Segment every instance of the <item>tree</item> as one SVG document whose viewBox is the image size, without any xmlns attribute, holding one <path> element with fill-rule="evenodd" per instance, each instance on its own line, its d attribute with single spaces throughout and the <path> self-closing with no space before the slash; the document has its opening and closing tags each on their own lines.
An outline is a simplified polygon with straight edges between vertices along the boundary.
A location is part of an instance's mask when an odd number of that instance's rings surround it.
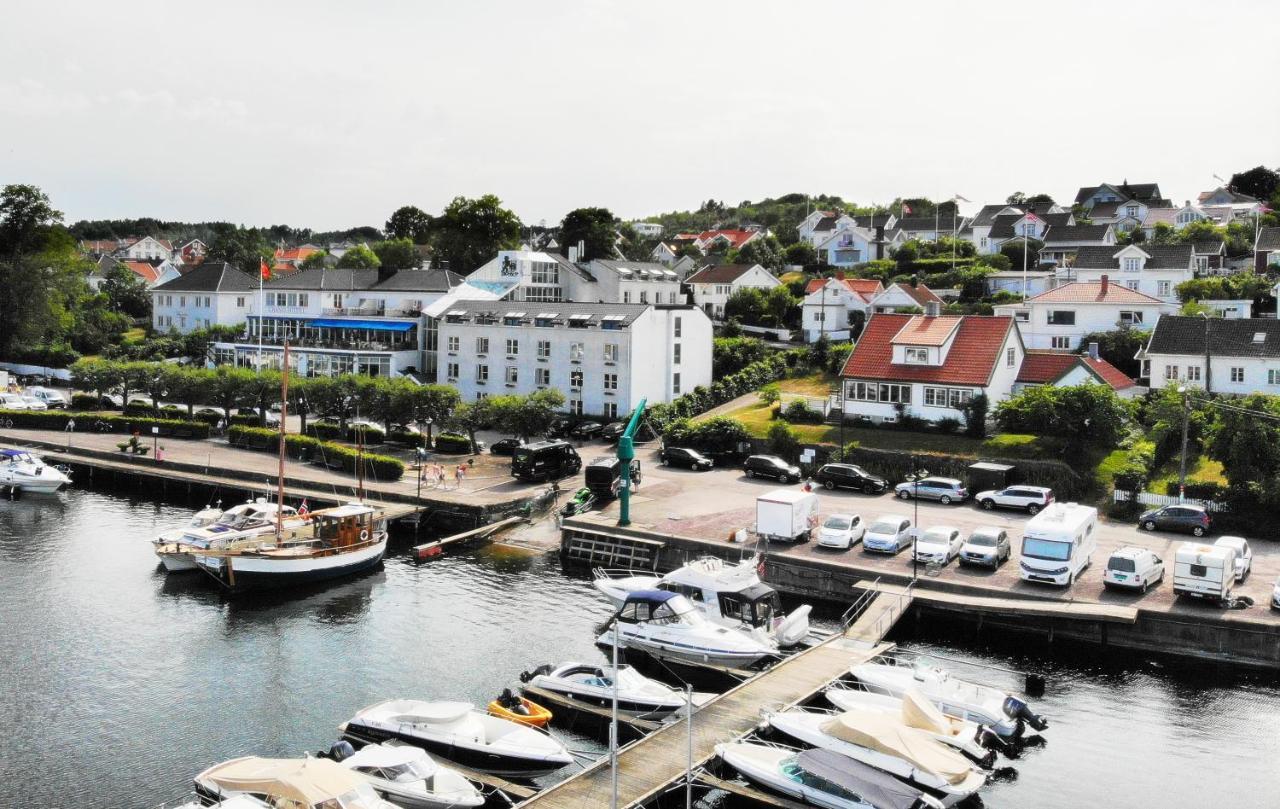
<svg viewBox="0 0 1280 809">
<path fill-rule="evenodd" d="M 420 386 L 418 398 L 419 415 L 421 419 L 430 421 L 427 426 L 428 430 L 428 441 L 432 439 L 432 430 L 434 425 L 444 425 L 450 422 L 454 411 L 461 403 L 461 397 L 456 388 L 448 385 L 438 384 Z"/>
<path fill-rule="evenodd" d="M 34 251 L 41 245 L 43 231 L 62 222 L 63 214 L 52 207 L 49 197 L 35 185 L 11 184 L 5 186 L 0 193 L 0 255 L 6 255 L 14 262 L 22 254 Z"/>
<path fill-rule="evenodd" d="M 493 399 L 498 397 L 487 397 L 473 402 L 465 402 L 458 405 L 451 415 L 450 422 L 454 427 L 466 433 L 470 441 L 473 452 L 478 452 L 478 446 L 476 440 L 476 431 L 488 428 L 494 421 Z"/>
<path fill-rule="evenodd" d="M 770 289 L 765 293 L 763 301 L 766 319 L 774 326 L 780 328 L 797 321 L 801 315 L 800 302 L 789 290 L 784 284 Z"/>
<path fill-rule="evenodd" d="M 175 370 L 170 374 L 168 382 L 169 398 L 186 406 L 188 417 L 194 417 L 194 405 L 209 403 L 212 399 L 214 372 L 205 368 L 172 366 Z"/>
<path fill-rule="evenodd" d="M 210 240 L 205 261 L 223 261 L 251 275 L 257 273 L 262 261 L 270 263 L 274 255 L 274 251 L 258 230 L 227 225 L 217 229 Z"/>
<path fill-rule="evenodd" d="M 713 340 L 713 378 L 721 379 L 763 358 L 769 351 L 763 340 L 749 337 L 721 337 Z"/>
<path fill-rule="evenodd" d="M 345 251 L 338 259 L 336 266 L 340 268 L 351 269 L 372 269 L 380 266 L 380 259 L 370 248 L 364 245 L 357 245 Z"/>
<path fill-rule="evenodd" d="M 307 381 L 307 396 L 310 412 L 337 418 L 343 427 L 351 416 L 356 402 L 357 389 L 353 377 L 345 375 L 332 377 L 316 377 Z"/>
<path fill-rule="evenodd" d="M 784 422 L 778 420 L 768 429 L 767 438 L 770 444 L 770 449 L 772 453 L 789 461 L 794 461 L 799 457 L 800 449 L 800 443 L 796 432 Z"/>
<path fill-rule="evenodd" d="M 388 238 L 392 240 L 408 240 L 415 244 L 427 244 L 430 237 L 430 232 L 433 220 L 431 216 L 424 211 L 412 205 L 406 205 L 397 209 L 386 222 L 384 229 Z"/>
<path fill-rule="evenodd" d="M 724 315 L 726 320 L 735 319 L 744 325 L 764 326 L 766 311 L 763 291 L 754 287 L 744 287 L 731 294 L 725 304 Z"/>
<path fill-rule="evenodd" d="M 514 213 L 502 207 L 501 199 L 491 194 L 474 199 L 456 197 L 433 223 L 431 238 L 434 255 L 448 262 L 448 268 L 458 273 L 468 274 L 487 262 L 500 250 L 513 249 L 519 245 L 522 224 Z"/>
<path fill-rule="evenodd" d="M 569 247 L 583 243 L 583 252 L 580 260 L 588 261 L 594 259 L 612 259 L 615 255 L 614 247 L 616 236 L 613 214 L 607 208 L 593 207 L 573 209 L 566 215 L 560 225 L 560 239 L 562 255 L 567 256 Z"/>
<path fill-rule="evenodd" d="M 217 367 L 208 383 L 210 402 L 223 410 L 225 419 L 229 425 L 235 408 L 244 403 L 255 381 L 255 374 L 247 369 L 225 365 Z"/>
<path fill-rule="evenodd" d="M 995 419 L 1005 431 L 1065 438 L 1064 452 L 1074 458 L 1081 457 L 1090 447 L 1113 447 L 1124 435 L 1131 419 L 1131 406 L 1117 396 L 1111 387 L 1103 384 L 1085 384 L 1071 387 L 1039 386 L 1029 388 L 999 403 L 995 411 Z"/>
<path fill-rule="evenodd" d="M 1280 398 L 1256 393 L 1232 401 L 1233 408 L 1218 408 L 1216 421 L 1209 430 L 1207 446 L 1209 456 L 1223 464 L 1224 472 L 1233 487 L 1241 487 L 1275 478 L 1280 471 Z"/>
<path fill-rule="evenodd" d="M 1147 429 L 1147 438 L 1154 444 L 1157 464 L 1178 454 L 1181 447 L 1181 437 L 1184 415 L 1184 395 L 1178 392 L 1176 385 L 1167 385 L 1152 392 L 1147 399 L 1142 419 Z M 1213 421 L 1213 414 L 1207 402 L 1200 395 L 1188 396 L 1186 402 L 1188 446 L 1189 457 L 1197 457 L 1202 453 L 1203 443 Z"/>
<path fill-rule="evenodd" d="M 1263 202 L 1268 201 L 1280 191 L 1280 174 L 1273 170 L 1261 165 L 1248 170 L 1232 175 L 1227 185 L 1229 189 L 1239 193 L 1248 195 Z"/>
<path fill-rule="evenodd" d="M 372 248 L 382 268 L 393 270 L 413 269 L 421 265 L 421 260 L 414 243 L 407 239 L 397 239 L 374 243 Z"/>
<path fill-rule="evenodd" d="M 325 250 L 317 250 L 304 258 L 299 264 L 300 269 L 306 269 L 321 268 L 325 267 L 329 258 L 329 253 Z"/>
<path fill-rule="evenodd" d="M 727 257 L 728 263 L 749 265 L 758 264 L 770 271 L 780 270 L 784 264 L 784 257 L 777 241 L 771 237 L 756 239 L 736 250 L 730 251 Z"/>
<path fill-rule="evenodd" d="M 106 360 L 96 359 L 81 359 L 72 365 L 70 369 L 73 388 L 88 391 L 93 391 L 100 402 L 106 393 L 115 389 L 122 382 L 122 372 L 118 363 Z"/>
<path fill-rule="evenodd" d="M 965 434 L 972 438 L 982 439 L 986 437 L 986 420 L 989 408 L 989 401 L 987 395 L 980 393 L 970 399 L 962 405 L 961 409 L 965 419 Z"/>
<path fill-rule="evenodd" d="M 1003 243 L 1000 248 L 1000 254 L 1006 257 L 1012 269 L 1021 270 L 1026 262 L 1025 266 L 1029 269 L 1035 269 L 1039 263 L 1039 252 L 1043 245 L 1040 240 L 1019 238 Z"/>
<path fill-rule="evenodd" d="M 1100 357 L 1134 379 L 1141 375 L 1140 362 L 1135 358 L 1137 353 L 1146 344 L 1149 334 L 1126 326 L 1122 326 L 1115 330 L 1090 333 L 1081 338 L 1079 353 L 1087 353 L 1090 343 L 1098 343 Z"/>
<path fill-rule="evenodd" d="M 112 311 L 121 313 L 133 318 L 149 320 L 151 315 L 151 298 L 146 284 L 139 276 L 123 265 L 117 264 L 108 273 L 100 288 L 101 292 L 107 296 L 108 306 Z"/>
<path fill-rule="evenodd" d="M 780 385 L 776 382 L 764 385 L 759 389 L 757 394 L 760 401 L 763 405 L 770 406 L 776 404 L 780 401 L 781 396 Z"/>
<path fill-rule="evenodd" d="M 130 403 L 131 393 L 147 390 L 150 385 L 155 374 L 153 370 L 153 364 L 148 362 L 135 361 L 123 363 L 119 366 L 120 372 L 120 386 L 122 403 L 126 408 Z M 158 402 L 153 398 L 152 402 L 155 406 Z"/>
<path fill-rule="evenodd" d="M 563 393 L 555 389 L 544 389 L 525 395 L 513 395 L 493 397 L 491 414 L 496 422 L 501 423 L 514 434 L 526 440 L 535 436 L 545 434 L 563 406 L 565 401 Z"/>
<path fill-rule="evenodd" d="M 806 241 L 797 241 L 786 248 L 783 253 L 786 264 L 806 267 L 815 266 L 818 262 L 817 250 L 812 244 Z"/>
</svg>

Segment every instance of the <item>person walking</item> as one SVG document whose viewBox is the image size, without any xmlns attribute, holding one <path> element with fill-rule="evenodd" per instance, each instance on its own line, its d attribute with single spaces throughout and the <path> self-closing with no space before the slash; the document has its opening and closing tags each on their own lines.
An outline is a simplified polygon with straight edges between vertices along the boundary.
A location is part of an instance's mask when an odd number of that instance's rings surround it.
<svg viewBox="0 0 1280 809">
<path fill-rule="evenodd" d="M 455 470 L 455 478 L 456 488 L 460 490 L 461 488 L 465 473 L 464 468 L 462 464 L 458 464 Z"/>
</svg>

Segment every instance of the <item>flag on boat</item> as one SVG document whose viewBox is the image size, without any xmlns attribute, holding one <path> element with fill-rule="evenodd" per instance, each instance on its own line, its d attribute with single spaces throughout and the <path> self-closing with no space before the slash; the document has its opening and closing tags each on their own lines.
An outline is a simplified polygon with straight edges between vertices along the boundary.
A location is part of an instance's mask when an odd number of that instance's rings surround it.
<svg viewBox="0 0 1280 809">
<path fill-rule="evenodd" d="M 305 498 L 300 504 L 296 512 L 301 516 L 307 516 L 309 513 L 309 507 Z"/>
</svg>

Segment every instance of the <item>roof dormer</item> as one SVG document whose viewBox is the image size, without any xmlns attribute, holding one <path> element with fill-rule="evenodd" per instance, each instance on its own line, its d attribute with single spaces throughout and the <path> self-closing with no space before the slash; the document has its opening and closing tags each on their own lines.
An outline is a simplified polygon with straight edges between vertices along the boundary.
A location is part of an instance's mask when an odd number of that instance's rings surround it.
<svg viewBox="0 0 1280 809">
<path fill-rule="evenodd" d="M 1124 273 L 1133 273 L 1140 272 L 1145 268 L 1147 261 L 1151 259 L 1151 254 L 1136 245 L 1127 245 L 1112 256 L 1117 260 L 1120 271 Z"/>
<path fill-rule="evenodd" d="M 958 316 L 914 315 L 891 340 L 893 365 L 903 365 L 940 366 L 945 362 L 948 351 L 962 319 Z"/>
</svg>

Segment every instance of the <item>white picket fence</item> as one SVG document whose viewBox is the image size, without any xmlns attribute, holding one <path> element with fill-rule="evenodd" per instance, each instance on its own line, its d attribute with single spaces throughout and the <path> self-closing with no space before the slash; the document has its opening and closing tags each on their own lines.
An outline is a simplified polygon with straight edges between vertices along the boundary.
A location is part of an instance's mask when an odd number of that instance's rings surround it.
<svg viewBox="0 0 1280 809">
<path fill-rule="evenodd" d="M 1181 502 L 1177 496 L 1161 495 L 1149 492 L 1140 492 L 1137 496 L 1137 502 L 1143 505 L 1159 506 L 1185 504 L 1200 506 L 1211 512 L 1225 512 L 1227 509 L 1226 505 L 1212 501 L 1188 498 Z M 1125 490 L 1114 490 L 1112 499 L 1116 502 L 1126 502 L 1133 499 L 1133 493 Z"/>
</svg>

